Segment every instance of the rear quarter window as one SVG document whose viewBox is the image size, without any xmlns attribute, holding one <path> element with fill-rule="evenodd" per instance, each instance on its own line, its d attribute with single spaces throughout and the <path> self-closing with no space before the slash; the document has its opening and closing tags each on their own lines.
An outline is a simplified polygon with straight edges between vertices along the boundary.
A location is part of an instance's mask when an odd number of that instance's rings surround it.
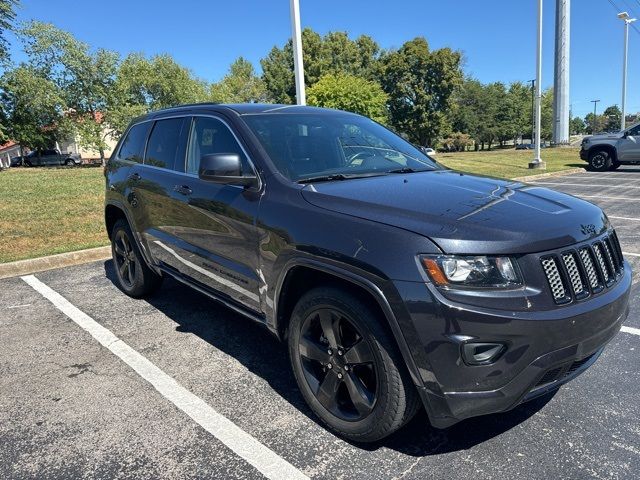
<svg viewBox="0 0 640 480">
<path fill-rule="evenodd" d="M 118 159 L 130 161 L 138 163 L 142 163 L 147 135 L 152 122 L 145 122 L 132 126 L 128 131 L 124 140 L 123 141 L 118 154 Z"/>
</svg>

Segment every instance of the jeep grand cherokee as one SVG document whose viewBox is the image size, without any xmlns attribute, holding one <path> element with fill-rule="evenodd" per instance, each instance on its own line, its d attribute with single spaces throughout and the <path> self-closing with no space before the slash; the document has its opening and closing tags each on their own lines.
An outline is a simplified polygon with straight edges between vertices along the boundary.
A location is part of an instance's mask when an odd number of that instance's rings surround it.
<svg viewBox="0 0 640 480">
<path fill-rule="evenodd" d="M 287 344 L 294 377 L 310 408 L 330 429 L 351 440 L 372 441 L 385 437 L 405 424 L 423 406 L 433 426 L 443 428 L 469 417 L 504 411 L 557 388 L 590 367 L 619 329 L 628 312 L 631 272 L 607 217 L 599 207 L 566 194 L 518 182 L 476 176 L 449 170 L 386 128 L 365 117 L 340 111 L 299 106 L 200 104 L 154 112 L 131 122 L 107 166 L 105 215 L 119 288 L 137 298 L 155 291 L 164 277 L 172 277 L 268 328 Z"/>
</svg>

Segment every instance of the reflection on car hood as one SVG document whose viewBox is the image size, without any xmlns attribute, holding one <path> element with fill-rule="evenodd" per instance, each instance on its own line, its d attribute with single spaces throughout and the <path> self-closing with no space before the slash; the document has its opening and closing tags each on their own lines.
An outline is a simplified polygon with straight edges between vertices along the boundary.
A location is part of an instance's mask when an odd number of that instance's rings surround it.
<svg viewBox="0 0 640 480">
<path fill-rule="evenodd" d="M 401 174 L 306 185 L 301 192 L 305 200 L 317 207 L 402 228 L 429 237 L 446 253 L 487 254 L 538 252 L 573 244 L 595 236 L 609 227 L 608 220 L 600 208 L 575 197 L 544 188 L 521 183 L 443 170 L 423 173 Z"/>
</svg>

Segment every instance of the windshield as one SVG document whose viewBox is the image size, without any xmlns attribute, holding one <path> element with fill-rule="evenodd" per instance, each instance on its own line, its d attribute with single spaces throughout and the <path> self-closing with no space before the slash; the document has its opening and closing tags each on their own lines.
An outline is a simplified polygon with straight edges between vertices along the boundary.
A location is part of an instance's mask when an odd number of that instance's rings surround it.
<svg viewBox="0 0 640 480">
<path fill-rule="evenodd" d="M 437 163 L 405 140 L 373 121 L 365 117 L 337 112 L 334 114 L 267 114 L 247 114 L 242 117 L 255 134 L 279 171 L 292 181 L 317 180 L 324 178 L 331 180 L 391 173 L 433 170 L 441 168 Z"/>
</svg>

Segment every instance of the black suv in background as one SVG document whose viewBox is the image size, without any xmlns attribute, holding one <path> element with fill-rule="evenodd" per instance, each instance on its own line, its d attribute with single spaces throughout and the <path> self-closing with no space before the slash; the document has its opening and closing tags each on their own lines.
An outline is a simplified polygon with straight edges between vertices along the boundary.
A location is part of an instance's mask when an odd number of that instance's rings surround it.
<svg viewBox="0 0 640 480">
<path fill-rule="evenodd" d="M 298 106 L 201 104 L 163 110 L 132 121 L 106 167 L 106 220 L 119 287 L 130 296 L 141 297 L 157 289 L 163 277 L 171 276 L 266 327 L 288 344 L 293 374 L 306 401 L 321 420 L 338 434 L 356 441 L 375 441 L 399 429 L 423 405 L 433 426 L 444 428 L 468 417 L 509 410 L 523 402 L 554 390 L 592 365 L 627 317 L 631 273 L 610 223 L 600 208 L 575 197 L 532 185 L 464 174 L 446 169 L 412 145 L 372 120 L 346 112 Z"/>
</svg>

